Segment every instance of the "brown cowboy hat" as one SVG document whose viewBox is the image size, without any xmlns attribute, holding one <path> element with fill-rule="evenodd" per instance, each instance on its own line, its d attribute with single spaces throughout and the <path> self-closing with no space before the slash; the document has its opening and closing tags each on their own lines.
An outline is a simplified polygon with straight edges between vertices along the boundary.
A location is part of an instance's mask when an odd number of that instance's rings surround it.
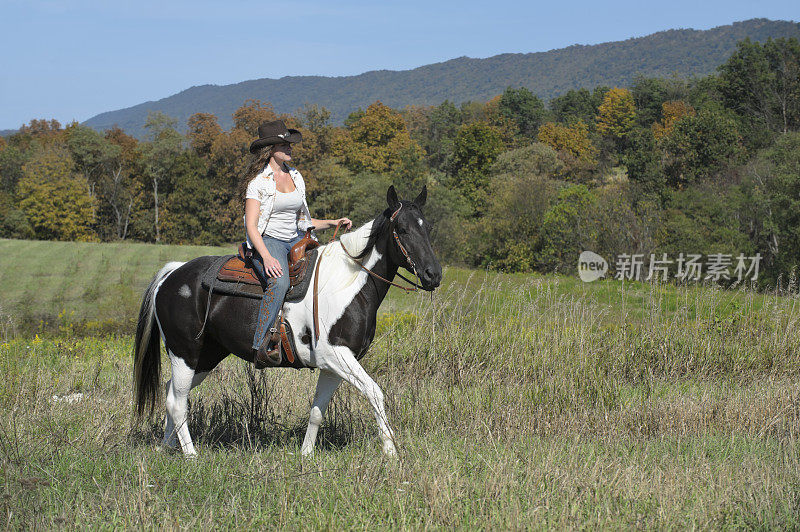
<svg viewBox="0 0 800 532">
<path fill-rule="evenodd" d="M 301 142 L 302 138 L 301 132 L 295 129 L 288 129 L 282 120 L 276 120 L 269 122 L 265 122 L 258 127 L 259 138 L 252 142 L 249 149 L 251 153 L 256 153 L 263 147 L 276 144 Z"/>
</svg>

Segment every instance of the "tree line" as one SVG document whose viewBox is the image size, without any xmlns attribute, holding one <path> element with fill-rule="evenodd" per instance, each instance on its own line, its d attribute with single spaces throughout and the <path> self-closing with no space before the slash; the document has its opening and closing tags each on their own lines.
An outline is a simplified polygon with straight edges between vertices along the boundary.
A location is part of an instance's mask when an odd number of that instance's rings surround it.
<svg viewBox="0 0 800 532">
<path fill-rule="evenodd" d="M 490 100 L 392 109 L 379 101 L 351 113 L 342 126 L 331 125 L 329 110 L 310 103 L 294 113 L 278 115 L 269 103 L 248 99 L 233 115 L 233 127 L 225 131 L 214 114 L 198 113 L 189 118 L 187 135 L 178 133 L 176 120 L 156 112 L 147 118 L 145 139 L 138 140 L 116 126 L 102 133 L 74 122 L 64 127 L 55 120 L 33 120 L 13 135 L 0 139 L 0 236 L 9 238 L 219 244 L 243 239 L 240 181 L 252 158 L 247 149 L 260 123 L 278 118 L 303 132 L 303 142 L 294 151 L 294 160 L 306 179 L 310 206 L 316 218 L 347 216 L 364 223 L 383 209 L 385 191 L 391 183 L 408 197 L 427 183 L 430 197 L 427 215 L 434 224 L 434 246 L 445 261 L 508 271 L 575 271 L 578 255 L 588 249 L 610 259 L 621 254 L 741 254 L 762 256 L 762 283 L 792 276 L 800 258 L 800 48 L 798 39 L 776 39 L 761 43 L 744 40 L 714 75 L 698 78 L 638 78 L 629 86 L 572 90 L 546 103 L 525 87 L 510 87 Z"/>
</svg>

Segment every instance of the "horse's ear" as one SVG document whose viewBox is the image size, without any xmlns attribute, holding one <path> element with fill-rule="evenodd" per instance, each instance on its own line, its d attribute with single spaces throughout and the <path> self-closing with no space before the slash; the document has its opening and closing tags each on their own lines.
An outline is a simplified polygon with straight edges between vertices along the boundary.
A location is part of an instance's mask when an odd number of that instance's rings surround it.
<svg viewBox="0 0 800 532">
<path fill-rule="evenodd" d="M 427 186 L 423 185 L 422 191 L 420 193 L 414 201 L 415 204 L 421 209 L 425 205 L 427 197 Z"/>
<path fill-rule="evenodd" d="M 393 211 L 397 210 L 400 206 L 400 202 L 398 198 L 397 193 L 393 185 L 391 185 L 387 192 L 387 201 L 389 208 Z"/>
</svg>

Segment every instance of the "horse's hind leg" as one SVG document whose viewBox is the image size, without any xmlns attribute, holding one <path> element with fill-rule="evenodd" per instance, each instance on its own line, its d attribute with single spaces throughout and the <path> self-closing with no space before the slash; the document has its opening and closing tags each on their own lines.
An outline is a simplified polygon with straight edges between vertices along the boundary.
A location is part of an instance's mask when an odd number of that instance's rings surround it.
<svg viewBox="0 0 800 532">
<path fill-rule="evenodd" d="M 172 377 L 168 386 L 166 402 L 167 418 L 166 429 L 173 428 L 165 433 L 165 441 L 169 441 L 173 433 L 177 434 L 177 438 L 181 449 L 186 456 L 195 456 L 196 452 L 192 442 L 187 423 L 188 405 L 188 397 L 195 380 L 195 372 L 179 357 L 168 351 L 169 358 L 172 366 Z"/>
<path fill-rule="evenodd" d="M 164 434 L 161 446 L 162 450 L 174 449 L 176 445 L 176 438 L 175 423 L 169 408 L 166 410 Z M 191 387 L 192 389 L 200 384 L 210 372 L 203 372 L 201 373 L 195 373 L 192 379 Z M 166 384 L 168 398 L 171 391 L 172 379 Z"/>
<path fill-rule="evenodd" d="M 333 394 L 343 379 L 335 374 L 327 371 L 321 370 L 319 376 L 314 399 L 310 413 L 308 427 L 301 450 L 301 454 L 305 456 L 312 454 L 317 436 L 318 430 L 329 402 Z"/>
</svg>

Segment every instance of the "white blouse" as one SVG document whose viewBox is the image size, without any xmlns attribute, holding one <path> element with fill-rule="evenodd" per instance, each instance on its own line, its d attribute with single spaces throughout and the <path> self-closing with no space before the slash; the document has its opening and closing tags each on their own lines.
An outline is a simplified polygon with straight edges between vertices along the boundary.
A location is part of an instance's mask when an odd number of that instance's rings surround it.
<svg viewBox="0 0 800 532">
<path fill-rule="evenodd" d="M 245 198 L 250 199 L 257 199 L 260 203 L 260 210 L 257 225 L 258 232 L 263 235 L 273 210 L 277 191 L 274 173 L 268 164 L 265 169 L 252 180 L 248 185 Z M 310 212 L 307 205 L 304 181 L 299 171 L 290 167 L 289 172 L 297 190 L 302 197 L 302 207 L 297 213 L 297 227 L 300 231 L 304 231 L 312 225 Z M 245 228 L 245 232 L 248 246 L 252 249 L 253 247 Z"/>
</svg>

